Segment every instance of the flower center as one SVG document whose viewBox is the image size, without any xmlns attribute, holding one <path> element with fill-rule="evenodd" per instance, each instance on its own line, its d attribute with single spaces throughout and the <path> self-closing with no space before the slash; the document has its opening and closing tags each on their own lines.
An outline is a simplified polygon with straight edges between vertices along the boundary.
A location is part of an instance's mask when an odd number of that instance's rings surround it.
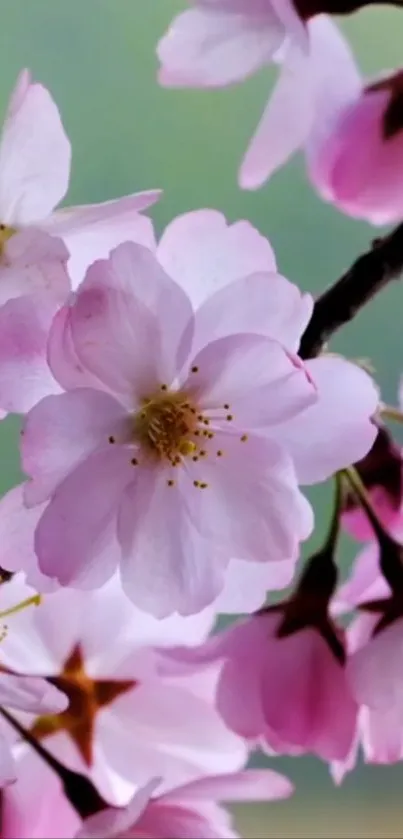
<svg viewBox="0 0 403 839">
<path fill-rule="evenodd" d="M 192 439 L 196 432 L 199 418 L 197 408 L 185 392 L 168 392 L 166 386 L 162 385 L 160 392 L 144 400 L 142 408 L 135 416 L 133 430 L 135 440 L 139 442 L 144 449 L 159 460 L 166 459 L 174 465 L 179 462 L 181 456 L 194 453 L 197 447 L 196 441 Z"/>
</svg>

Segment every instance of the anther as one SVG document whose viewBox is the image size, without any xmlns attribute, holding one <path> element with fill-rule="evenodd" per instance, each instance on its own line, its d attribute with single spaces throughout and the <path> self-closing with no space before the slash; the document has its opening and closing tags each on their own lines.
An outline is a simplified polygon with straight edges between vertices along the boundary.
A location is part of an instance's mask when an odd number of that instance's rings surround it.
<svg viewBox="0 0 403 839">
<path fill-rule="evenodd" d="M 197 373 L 199 370 L 198 366 L 194 366 L 191 368 L 191 372 L 193 373 Z"/>
<path fill-rule="evenodd" d="M 199 452 L 199 456 L 201 457 L 205 457 L 207 453 L 205 450 L 200 450 Z"/>
<path fill-rule="evenodd" d="M 208 439 L 212 439 L 214 437 L 214 433 L 212 432 L 208 432 L 207 435 Z"/>
<path fill-rule="evenodd" d="M 131 460 L 131 464 L 135 466 L 138 465 L 138 460 L 136 458 L 132 458 Z"/>
<path fill-rule="evenodd" d="M 208 418 L 204 418 L 203 421 L 204 425 L 208 426 L 210 423 L 210 422 Z"/>
<path fill-rule="evenodd" d="M 175 481 L 172 479 L 168 479 L 167 481 L 167 485 L 170 487 L 174 486 L 175 485 Z"/>
<path fill-rule="evenodd" d="M 233 415 L 229 414 L 226 415 L 226 420 L 228 421 L 232 421 L 233 419 Z"/>
<path fill-rule="evenodd" d="M 116 442 L 115 437 L 111 435 L 110 437 L 109 435 L 108 441 L 110 444 L 114 444 Z"/>
<path fill-rule="evenodd" d="M 160 388 L 162 392 L 163 391 L 167 391 L 167 389 L 168 389 L 166 384 L 161 384 Z"/>
<path fill-rule="evenodd" d="M 193 456 L 192 459 L 195 463 L 196 462 L 199 460 L 199 457 L 197 456 Z"/>
<path fill-rule="evenodd" d="M 222 450 L 218 450 L 216 453 L 218 457 L 222 457 L 223 456 L 223 452 Z"/>
<path fill-rule="evenodd" d="M 203 483 L 199 483 L 201 484 L 199 485 L 201 489 L 207 488 L 208 486 L 208 484 L 204 482 Z"/>
<path fill-rule="evenodd" d="M 246 442 L 248 440 L 248 436 L 247 434 L 243 434 L 240 438 L 241 442 Z"/>
<path fill-rule="evenodd" d="M 225 404 L 223 405 L 225 406 L 223 406 L 225 410 L 229 410 L 230 409 L 230 405 L 227 403 Z"/>
<path fill-rule="evenodd" d="M 198 480 L 194 480 L 196 481 L 193 481 L 193 485 L 198 488 L 199 486 L 200 488 L 200 482 Z"/>
</svg>

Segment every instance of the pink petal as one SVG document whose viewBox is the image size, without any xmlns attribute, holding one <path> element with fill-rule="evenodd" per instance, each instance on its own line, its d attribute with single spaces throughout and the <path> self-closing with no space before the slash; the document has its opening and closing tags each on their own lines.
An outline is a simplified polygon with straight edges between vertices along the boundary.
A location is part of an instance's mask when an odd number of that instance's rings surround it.
<svg viewBox="0 0 403 839">
<path fill-rule="evenodd" d="M 225 575 L 224 589 L 213 604 L 217 613 L 235 614 L 252 613 L 264 605 L 268 591 L 277 590 L 285 588 L 290 584 L 293 578 L 295 569 L 295 560 L 272 562 L 268 564 L 256 563 L 235 559 L 231 559 Z"/>
<path fill-rule="evenodd" d="M 69 704 L 66 695 L 43 679 L 31 676 L 23 676 L 4 673 L 0 673 L 0 704 L 8 706 L 14 709 L 37 714 L 59 713 L 65 710 Z"/>
<path fill-rule="evenodd" d="M 313 73 L 310 60 L 297 46 L 292 45 L 286 55 L 279 80 L 274 88 L 255 134 L 244 157 L 239 174 L 239 185 L 245 189 L 255 189 L 261 186 L 305 141 L 311 129 L 314 115 L 315 90 Z"/>
<path fill-rule="evenodd" d="M 193 352 L 202 348 L 205 344 L 222 337 L 237 333 L 246 332 L 264 335 L 278 341 L 292 353 L 298 350 L 300 339 L 311 317 L 313 306 L 313 300 L 310 294 L 301 294 L 299 289 L 279 274 L 273 273 L 256 273 L 233 282 L 220 289 L 206 300 L 196 314 L 194 327 Z"/>
<path fill-rule="evenodd" d="M 210 87 L 226 85 L 243 79 L 252 74 L 271 59 L 272 55 L 282 42 L 285 32 L 284 27 L 269 3 L 258 0 L 249 0 L 248 5 L 237 0 L 230 3 L 205 4 L 184 12 L 176 17 L 167 33 L 159 43 L 157 51 L 162 67 L 159 76 L 160 83 L 169 86 L 191 86 Z"/>
<path fill-rule="evenodd" d="M 403 724 L 402 709 L 401 705 L 385 709 L 375 710 L 364 707 L 362 710 L 361 731 L 362 745 L 365 762 L 380 764 L 391 764 L 402 760 L 403 754 Z"/>
<path fill-rule="evenodd" d="M 340 357 L 323 356 L 305 364 L 317 388 L 317 402 L 302 413 L 278 426 L 275 432 L 276 437 L 291 453 L 295 463 L 299 481 L 306 484 L 315 483 L 326 479 L 335 472 L 362 458 L 369 450 L 375 439 L 377 431 L 372 419 L 379 405 L 379 392 L 373 381 L 366 372 L 356 365 Z"/>
<path fill-rule="evenodd" d="M 264 666 L 262 696 L 266 723 L 283 742 L 317 754 L 324 760 L 342 760 L 348 753 L 354 738 L 357 710 L 342 666 L 337 661 L 324 640 L 316 630 L 307 629 L 282 639 L 273 641 L 273 647 Z M 277 691 L 272 691 L 275 683 Z"/>
<path fill-rule="evenodd" d="M 352 655 L 348 663 L 348 674 L 353 690 L 358 702 L 374 709 L 387 710 L 394 707 L 401 707 L 403 692 L 403 680 L 401 672 L 401 665 L 403 646 L 403 619 L 399 619 L 377 634 L 364 646 Z"/>
<path fill-rule="evenodd" d="M 339 588 L 333 602 L 333 614 L 341 614 L 352 609 L 361 603 L 386 598 L 390 595 L 390 590 L 379 569 L 379 552 L 377 546 L 373 543 L 364 548 L 357 557 L 350 571 L 349 578 Z"/>
<path fill-rule="evenodd" d="M 50 236 L 35 228 L 28 228 L 13 235 L 5 244 L 2 262 L 0 266 L 0 305 L 5 303 L 9 300 L 24 295 L 40 295 L 42 299 L 60 305 L 70 293 L 70 281 L 66 266 L 68 258 L 68 252 L 61 239 Z"/>
<path fill-rule="evenodd" d="M 197 210 L 177 217 L 168 225 L 163 234 L 158 247 L 158 259 L 169 275 L 183 288 L 196 308 L 211 295 L 235 281 L 256 272 L 276 272 L 275 256 L 269 242 L 248 221 L 240 221 L 230 225 L 222 214 L 214 210 Z"/>
<path fill-rule="evenodd" d="M 312 527 L 312 511 L 308 503 L 298 490 L 292 463 L 286 452 L 271 440 L 251 436 L 244 444 L 236 437 L 222 436 L 216 444 L 223 452 L 223 457 L 214 458 L 214 450 L 199 462 L 188 466 L 189 480 L 188 485 L 184 485 L 185 499 L 189 515 L 197 529 L 205 537 L 213 540 L 214 546 L 220 546 L 226 556 L 237 557 L 255 562 L 284 562 L 296 559 L 300 541 L 308 537 Z M 207 487 L 203 491 L 193 485 L 193 479 L 207 483 Z"/>
<path fill-rule="evenodd" d="M 248 802 L 276 800 L 289 797 L 293 791 L 293 785 L 286 777 L 272 770 L 264 770 L 248 769 L 243 771 L 221 775 L 205 777 L 189 783 L 165 795 L 163 800 L 178 801 L 211 799 L 219 801 L 230 802 L 246 801 Z"/>
<path fill-rule="evenodd" d="M 77 356 L 71 331 L 71 315 L 72 309 L 71 305 L 66 305 L 60 308 L 53 319 L 49 333 L 47 348 L 47 357 L 49 366 L 57 382 L 66 390 L 71 390 L 77 388 L 91 388 L 105 390 L 103 383 L 82 364 Z"/>
<path fill-rule="evenodd" d="M 130 457 L 123 447 L 112 448 L 95 453 L 78 466 L 59 486 L 45 510 L 36 529 L 35 538 L 35 547 L 42 573 L 56 578 L 61 585 L 70 585 L 80 588 L 97 588 L 112 576 L 118 562 L 120 553 L 115 540 L 116 515 L 120 496 L 125 486 L 131 480 L 133 468 L 130 464 Z"/>
<path fill-rule="evenodd" d="M 85 205 L 59 210 L 43 223 L 42 227 L 54 235 L 61 236 L 70 251 L 69 271 L 75 289 L 84 276 L 86 269 L 96 259 L 107 258 L 111 250 L 123 242 L 134 241 L 154 250 L 155 240 L 152 221 L 139 213 L 158 201 L 161 193 L 157 190 L 135 194 L 93 205 Z"/>
<path fill-rule="evenodd" d="M 0 566 L 9 571 L 13 572 L 24 571 L 30 585 L 42 592 L 52 590 L 54 586 L 53 582 L 41 574 L 38 567 L 38 560 L 34 550 L 34 537 L 35 529 L 43 511 L 43 506 L 39 506 L 32 509 L 27 509 L 24 502 L 24 483 L 7 492 L 0 500 Z"/>
<path fill-rule="evenodd" d="M 71 313 L 71 332 L 76 352 L 81 362 L 106 385 L 129 400 L 131 405 L 163 383 L 170 384 L 176 374 L 178 349 L 183 330 L 191 317 L 190 303 L 179 287 L 167 277 L 150 251 L 132 243 L 126 243 L 113 251 L 109 260 L 96 262 L 88 271 L 85 281 L 79 291 Z"/>
<path fill-rule="evenodd" d="M 362 80 L 352 51 L 347 40 L 331 18 L 320 14 L 309 21 L 308 26 L 311 48 L 311 60 L 317 65 L 316 92 L 316 115 L 311 134 L 308 139 L 306 149 L 308 167 L 315 167 L 317 158 L 320 153 L 322 144 L 327 142 L 336 126 L 340 116 L 348 106 L 358 98 L 362 89 Z"/>
<path fill-rule="evenodd" d="M 110 436 L 119 441 L 127 432 L 127 416 L 119 402 L 101 391 L 81 388 L 76 390 L 45 398 L 29 413 L 24 424 L 21 448 L 23 469 L 30 478 L 25 490 L 25 501 L 30 506 L 45 501 L 63 480 L 93 452 L 101 448 L 105 450 L 110 446 L 109 440 Z"/>
<path fill-rule="evenodd" d="M 213 601 L 222 587 L 223 561 L 217 553 L 217 548 L 207 543 L 194 527 L 190 519 L 182 495 L 193 488 L 184 471 L 179 470 L 175 486 L 168 486 L 167 473 L 153 475 L 142 470 L 137 482 L 129 485 L 122 499 L 119 517 L 119 538 L 123 553 L 121 574 L 123 586 L 126 593 L 138 607 L 160 618 L 167 616 L 176 611 L 183 615 L 189 615 L 198 612 Z M 172 527 L 173 520 L 177 524 Z"/>
<path fill-rule="evenodd" d="M 12 753 L 9 744 L 4 736 L 0 732 L 0 788 L 12 785 L 16 781 L 17 771 Z M 3 789 L 1 794 L 4 795 Z"/>
<path fill-rule="evenodd" d="M 46 395 L 59 392 L 60 389 L 52 374 L 47 362 L 46 354 L 48 334 L 55 308 L 49 302 L 38 297 L 25 296 L 18 299 L 10 300 L 7 304 L 0 307 L 0 405 L 4 412 L 26 413 Z"/>
<path fill-rule="evenodd" d="M 55 206 L 64 196 L 68 186 L 70 167 L 71 149 L 61 121 L 58 109 L 47 89 L 36 83 L 27 85 L 19 80 L 17 94 L 13 97 L 10 110 L 4 124 L 0 147 L 0 213 L 3 223 L 11 225 L 31 224 L 44 218 L 50 214 Z"/>
<path fill-rule="evenodd" d="M 316 400 L 316 391 L 301 362 L 290 356 L 278 342 L 264 336 L 241 334 L 218 339 L 207 345 L 191 362 L 191 368 L 196 367 L 197 373 L 191 372 L 183 385 L 184 390 L 193 394 L 204 413 L 209 412 L 215 428 L 219 422 L 221 429 L 232 431 L 232 421 L 236 429 L 268 428 L 297 415 Z M 226 425 L 227 412 L 234 419 Z M 224 404 L 229 404 L 231 409 L 224 409 Z"/>
</svg>

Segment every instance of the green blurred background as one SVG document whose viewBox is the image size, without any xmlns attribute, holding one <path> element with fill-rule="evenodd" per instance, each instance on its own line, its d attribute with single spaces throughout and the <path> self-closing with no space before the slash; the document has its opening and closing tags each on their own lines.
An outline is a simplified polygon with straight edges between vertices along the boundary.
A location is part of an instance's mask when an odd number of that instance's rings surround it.
<svg viewBox="0 0 403 839">
<path fill-rule="evenodd" d="M 73 168 L 68 203 L 96 202 L 144 188 L 163 187 L 165 196 L 153 212 L 159 230 L 175 215 L 194 208 L 214 207 L 224 211 L 229 219 L 247 218 L 272 240 L 282 272 L 303 288 L 318 292 L 341 274 L 376 234 L 369 226 L 345 218 L 318 200 L 307 183 L 302 158 L 296 159 L 258 193 L 241 193 L 236 184 L 236 171 L 243 152 L 265 102 L 274 75 L 268 69 L 243 85 L 216 92 L 161 90 L 156 83 L 155 45 L 175 13 L 186 6 L 182 0 L 4 0 L 0 4 L 0 99 L 3 110 L 19 69 L 25 66 L 54 93 L 73 145 Z M 403 837 L 403 819 L 401 807 L 403 771 L 400 767 L 361 767 L 337 790 L 331 784 L 327 769 L 312 759 L 275 760 L 275 765 L 288 773 L 298 787 L 291 802 L 237 809 L 238 824 L 245 837 Z M 387 401 L 394 401 L 401 367 L 403 291 L 398 284 L 391 287 L 333 342 L 333 347 L 352 357 L 369 357 L 373 361 Z M 375 8 L 359 13 L 343 24 L 366 74 L 403 64 L 403 12 Z M 0 490 L 4 490 L 18 480 L 17 423 L 8 420 L 2 427 L 0 441 L 2 464 Z M 312 493 L 319 525 L 312 544 L 318 544 L 328 516 L 329 492 L 321 487 Z M 353 549 L 346 541 L 343 559 L 346 566 Z"/>
</svg>

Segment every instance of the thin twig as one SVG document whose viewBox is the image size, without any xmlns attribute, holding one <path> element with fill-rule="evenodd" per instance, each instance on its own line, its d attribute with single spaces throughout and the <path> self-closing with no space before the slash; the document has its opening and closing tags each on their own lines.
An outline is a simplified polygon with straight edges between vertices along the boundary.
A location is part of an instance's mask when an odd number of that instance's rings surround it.
<svg viewBox="0 0 403 839">
<path fill-rule="evenodd" d="M 401 224 L 389 234 L 373 243 L 371 250 L 359 257 L 346 274 L 337 281 L 316 300 L 312 317 L 302 337 L 299 354 L 304 359 L 316 357 L 329 339 L 337 330 L 354 319 L 361 309 L 389 283 L 393 280 L 398 279 L 403 270 L 403 224 Z"/>
</svg>

